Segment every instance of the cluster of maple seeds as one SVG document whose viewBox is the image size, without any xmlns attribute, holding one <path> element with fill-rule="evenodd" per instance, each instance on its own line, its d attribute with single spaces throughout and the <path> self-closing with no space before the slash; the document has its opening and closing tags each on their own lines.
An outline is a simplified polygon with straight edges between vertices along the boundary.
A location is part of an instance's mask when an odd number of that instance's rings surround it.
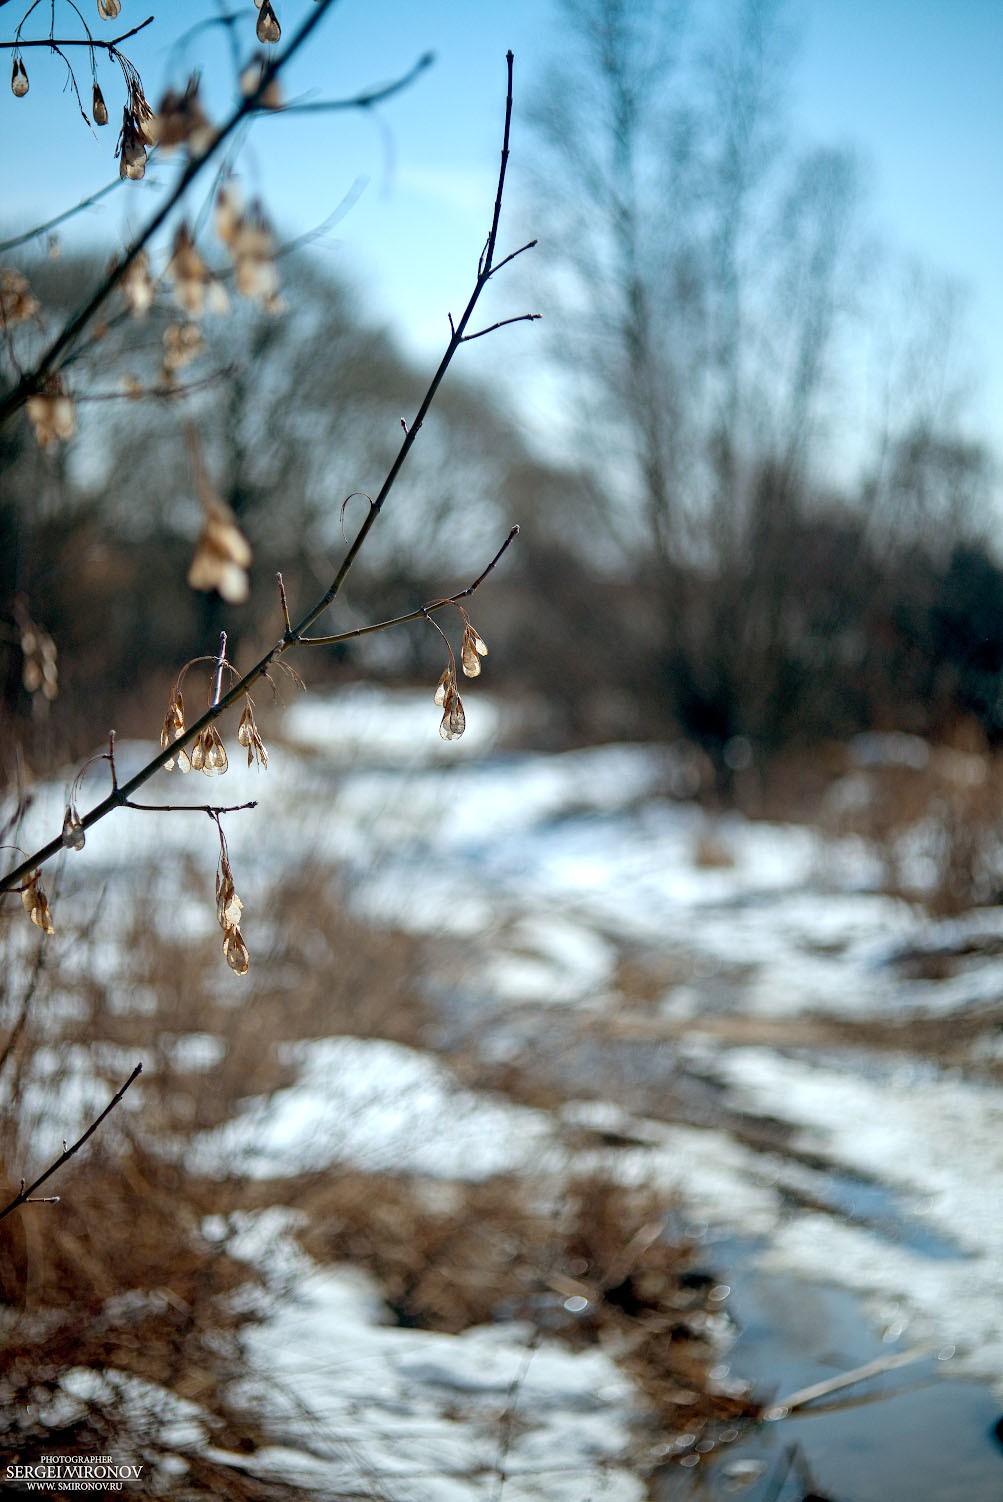
<svg viewBox="0 0 1003 1502">
<path fill-rule="evenodd" d="M 439 728 L 439 735 L 446 741 L 458 740 L 464 733 L 466 726 L 465 711 L 458 690 L 455 658 L 450 650 L 450 661 L 440 678 L 435 691 L 434 703 L 444 710 Z M 461 665 L 464 676 L 471 678 L 479 676 L 482 669 L 481 658 L 488 655 L 488 647 L 474 627 L 462 607 L 458 607 L 464 620 L 464 629 L 461 644 Z"/>
<path fill-rule="evenodd" d="M 165 770 L 172 770 L 176 765 L 181 772 L 200 771 L 208 776 L 221 775 L 228 770 L 229 763 L 225 747 L 215 725 L 211 724 L 199 733 L 190 751 L 181 748 L 163 764 Z M 268 753 L 254 719 L 253 704 L 249 696 L 245 694 L 245 704 L 238 727 L 237 740 L 241 747 L 247 750 L 247 767 L 255 763 L 262 769 L 268 769 Z M 186 731 L 183 696 L 176 686 L 167 711 L 160 736 L 161 749 L 166 750 L 185 735 Z"/>
<path fill-rule="evenodd" d="M 223 932 L 223 953 L 230 968 L 238 975 L 245 975 L 249 968 L 250 955 L 239 928 L 243 904 L 236 891 L 222 829 L 219 825 L 221 850 L 216 879 L 217 920 Z"/>
<path fill-rule="evenodd" d="M 160 126 L 150 130 L 153 114 L 144 96 L 138 76 L 123 55 L 112 49 L 126 75 L 129 98 L 124 110 L 122 130 L 116 152 L 120 162 L 120 176 L 139 180 L 146 173 L 147 147 L 158 144 L 165 148 L 185 141 L 190 142 L 195 150 L 205 150 L 214 138 L 201 109 L 192 112 L 191 125 L 176 136 L 162 124 L 164 120 L 179 103 L 183 108 L 186 101 L 171 92 L 166 95 L 158 114 Z M 275 44 L 281 39 L 281 27 L 271 0 L 255 0 L 258 15 L 255 28 L 256 38 L 263 44 Z M 15 97 L 22 98 L 28 94 L 30 83 L 21 51 L 15 46 L 12 55 L 11 90 Z M 92 117 L 96 126 L 108 125 L 109 114 L 100 85 L 94 76 L 92 95 Z M 104 21 L 116 20 L 121 12 L 121 0 L 96 0 L 99 17 Z M 209 128 L 201 146 L 197 146 L 192 138 L 195 131 Z"/>
</svg>

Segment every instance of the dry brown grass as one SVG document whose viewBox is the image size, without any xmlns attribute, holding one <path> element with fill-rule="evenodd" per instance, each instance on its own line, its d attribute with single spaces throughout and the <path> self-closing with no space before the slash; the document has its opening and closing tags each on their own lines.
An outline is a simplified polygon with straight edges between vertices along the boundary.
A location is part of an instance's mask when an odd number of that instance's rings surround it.
<svg viewBox="0 0 1003 1502">
<path fill-rule="evenodd" d="M 1 1124 L 7 1167 L 44 1156 L 50 1144 L 27 1137 L 17 1105 L 43 1038 L 48 1050 L 86 1051 L 111 1095 L 122 1055 L 145 1060 L 133 1099 L 110 1117 L 92 1147 L 61 1174 L 59 1206 L 34 1206 L 0 1224 L 0 1464 L 22 1461 L 34 1452 L 115 1453 L 147 1466 L 148 1495 L 263 1501 L 290 1493 L 253 1475 L 254 1452 L 272 1440 L 265 1415 L 231 1405 L 227 1395 L 246 1373 L 242 1334 L 268 1305 L 261 1275 L 227 1244 L 202 1233 L 206 1217 L 279 1205 L 298 1211 L 301 1245 L 320 1264 L 347 1262 L 369 1270 L 399 1323 L 453 1333 L 490 1321 L 528 1320 L 540 1333 L 578 1347 L 599 1343 L 619 1360 L 648 1399 L 653 1424 L 713 1441 L 726 1425 L 757 1411 L 753 1402 L 711 1392 L 705 1375 L 714 1358 L 709 1279 L 694 1272 L 694 1249 L 663 1234 L 667 1206 L 653 1194 L 623 1189 L 598 1176 L 556 1184 L 503 1177 L 483 1183 L 449 1184 L 342 1167 L 282 1180 L 195 1177 L 185 1166 L 192 1135 L 234 1118 L 246 1100 L 288 1086 L 295 1076 L 283 1044 L 339 1034 L 382 1037 L 414 1046 L 429 1042 L 432 1020 L 415 987 L 422 955 L 405 935 L 371 932 L 352 919 L 321 872 L 306 871 L 276 894 L 271 946 L 258 955 L 247 987 L 221 975 L 217 941 L 172 943 L 139 927 L 122 944 L 122 972 L 102 983 L 80 948 L 52 949 L 3 1069 L 11 1106 Z M 178 1400 L 197 1405 L 201 1433 L 186 1444 L 165 1441 L 165 1407 Z M 54 1418 L 53 1402 L 81 1370 L 115 1379 Z M 218 1061 L 196 1068 L 176 1046 L 192 1033 L 217 1039 Z M 527 1078 L 511 1092 L 557 1105 L 561 1091 Z M 23 1012 L 24 985 L 13 985 L 1 1015 L 9 1028 Z M 247 1470 L 211 1460 L 206 1445 L 249 1457 Z M 181 1453 L 184 1469 L 165 1473 L 164 1458 Z"/>
</svg>

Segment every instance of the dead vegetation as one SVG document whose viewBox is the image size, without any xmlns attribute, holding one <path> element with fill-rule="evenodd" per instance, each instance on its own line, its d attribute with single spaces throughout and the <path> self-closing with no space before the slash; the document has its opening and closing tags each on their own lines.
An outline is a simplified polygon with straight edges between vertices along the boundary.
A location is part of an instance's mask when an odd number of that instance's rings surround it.
<svg viewBox="0 0 1003 1502">
<path fill-rule="evenodd" d="M 265 1414 L 229 1398 L 246 1375 L 244 1334 L 282 1292 L 233 1249 L 231 1235 L 207 1235 L 207 1221 L 228 1226 L 230 1212 L 292 1209 L 301 1247 L 320 1266 L 349 1263 L 373 1275 L 390 1316 L 401 1325 L 455 1334 L 482 1323 L 517 1321 L 577 1349 L 599 1344 L 630 1374 L 647 1402 L 648 1419 L 638 1434 L 638 1461 L 666 1430 L 709 1449 L 736 1436 L 735 1425 L 758 1412 L 752 1398 L 716 1391 L 707 1374 L 727 1321 L 693 1244 L 666 1236 L 667 1204 L 655 1194 L 618 1187 L 602 1176 L 530 1180 L 505 1176 L 478 1183 L 450 1183 L 347 1167 L 271 1180 L 193 1174 L 189 1149 L 196 1135 L 233 1119 L 251 1097 L 267 1097 L 295 1081 L 287 1045 L 338 1034 L 387 1038 L 414 1047 L 428 1044 L 433 1022 L 417 983 L 423 960 L 416 942 L 398 933 L 374 933 L 350 917 L 329 874 L 306 868 L 278 888 L 271 942 L 239 1007 L 219 977 L 215 938 L 173 942 L 147 929 L 141 916 L 156 904 L 138 894 L 134 931 L 123 935 L 115 976 L 91 960 L 88 934 L 66 947 L 65 967 L 51 950 L 26 1009 L 13 981 L 2 1011 L 5 1028 L 25 1014 L 0 1074 L 5 1091 L 3 1154 L 9 1177 L 45 1148 L 39 1123 L 51 1133 L 82 1070 L 112 1082 L 123 1058 L 144 1057 L 135 1103 L 110 1119 L 99 1143 L 64 1171 L 58 1205 L 34 1206 L 0 1224 L 0 1314 L 4 1335 L 0 1357 L 0 1463 L 20 1463 L 35 1450 L 125 1452 L 147 1470 L 140 1494 L 269 1502 L 288 1493 L 254 1475 L 254 1452 L 277 1439 Z M 47 1059 L 41 1105 L 39 1059 Z"/>
</svg>

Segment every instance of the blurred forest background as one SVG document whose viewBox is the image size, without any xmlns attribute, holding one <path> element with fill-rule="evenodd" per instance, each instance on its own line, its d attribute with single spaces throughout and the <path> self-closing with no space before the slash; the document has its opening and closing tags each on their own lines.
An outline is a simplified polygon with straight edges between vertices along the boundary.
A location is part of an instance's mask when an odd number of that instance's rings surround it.
<svg viewBox="0 0 1003 1502">
<path fill-rule="evenodd" d="M 524 225 L 541 242 L 525 293 L 547 315 L 540 398 L 559 410 L 559 462 L 489 390 L 452 374 L 342 609 L 338 629 L 392 614 L 468 581 L 514 519 L 524 528 L 504 583 L 477 602 L 497 690 L 530 704 L 526 734 L 547 747 L 607 738 L 686 738 L 706 754 L 718 795 L 733 795 L 736 774 L 752 770 L 760 787 L 787 758 L 874 729 L 994 746 L 1003 727 L 997 680 L 1003 660 L 1003 570 L 994 543 L 999 464 L 969 421 L 966 336 L 960 296 L 947 278 L 875 239 L 861 164 L 847 148 L 802 150 L 784 106 L 793 51 L 784 8 L 759 0 L 698 26 L 654 1 L 574 0 L 565 7 L 567 51 L 540 74 L 529 109 L 531 172 L 521 182 Z M 37 769 L 89 752 L 108 726 L 149 735 L 167 683 L 185 659 L 211 649 L 224 618 L 236 648 L 267 645 L 280 631 L 273 572 L 281 567 L 292 599 L 309 599 L 329 577 L 342 540 L 341 500 L 379 482 L 425 380 L 347 285 L 306 246 L 281 258 L 288 310 L 274 314 L 254 304 L 200 321 L 200 353 L 182 372 L 192 394 L 132 402 L 121 391 L 156 387 L 169 311 L 155 308 L 142 324 L 120 315 L 72 373 L 81 421 L 76 443 L 40 450 L 25 420 L 0 432 L 0 594 L 7 771 L 13 734 Z M 201 513 L 185 437 L 189 422 L 199 428 L 211 479 L 255 548 L 250 601 L 234 608 L 188 591 L 184 581 Z M 311 675 L 409 682 L 438 675 L 434 634 L 415 630 L 311 659 Z M 34 243 L 4 257 L 25 272 L 52 328 L 81 302 L 107 252 L 47 259 Z M 25 617 L 41 624 L 60 650 L 60 694 L 50 702 L 21 652 Z"/>
</svg>

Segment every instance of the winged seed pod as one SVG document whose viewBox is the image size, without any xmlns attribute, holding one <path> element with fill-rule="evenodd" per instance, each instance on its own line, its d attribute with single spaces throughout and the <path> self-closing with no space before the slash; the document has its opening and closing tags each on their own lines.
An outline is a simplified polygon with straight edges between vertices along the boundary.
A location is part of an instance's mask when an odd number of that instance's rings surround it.
<svg viewBox="0 0 1003 1502">
<path fill-rule="evenodd" d="M 223 932 L 223 951 L 228 965 L 238 975 L 246 974 L 249 967 L 249 953 L 238 926 L 243 904 L 236 892 L 231 869 L 225 848 L 222 848 L 216 878 L 217 920 Z"/>
<path fill-rule="evenodd" d="M 244 710 L 239 723 L 237 735 L 238 743 L 247 749 L 247 763 L 249 768 L 256 759 L 260 769 L 268 769 L 268 752 L 264 745 L 254 719 L 252 701 L 247 696 Z"/>
<path fill-rule="evenodd" d="M 256 26 L 256 36 L 261 43 L 277 43 L 281 36 L 281 29 L 270 0 L 254 0 L 259 10 L 259 14 Z"/>
<path fill-rule="evenodd" d="M 104 126 L 108 124 L 109 117 L 106 103 L 99 85 L 95 79 L 93 84 L 92 101 L 92 116 L 95 123 L 99 126 Z"/>
<path fill-rule="evenodd" d="M 278 274 L 274 263 L 275 241 L 271 225 L 260 202 L 255 200 L 236 222 L 232 243 L 228 247 L 234 264 L 236 287 L 241 296 L 258 302 L 267 312 L 280 311 Z"/>
<path fill-rule="evenodd" d="M 123 123 L 120 135 L 118 148 L 120 179 L 141 180 L 145 174 L 147 158 L 146 145 L 143 135 L 137 122 L 127 106 L 123 111 Z"/>
<path fill-rule="evenodd" d="M 455 671 L 451 665 L 445 669 L 438 682 L 434 696 L 434 703 L 440 707 L 444 706 L 447 694 L 450 690 L 455 688 Z"/>
<path fill-rule="evenodd" d="M 15 57 L 12 64 L 11 89 L 15 97 L 21 98 L 25 96 L 29 89 L 29 82 L 26 70 L 20 57 Z"/>
<path fill-rule="evenodd" d="M 32 922 L 47 935 L 54 934 L 54 928 L 47 898 L 40 885 L 40 871 L 35 870 L 28 878 L 21 890 L 22 903 Z"/>
<path fill-rule="evenodd" d="M 192 770 L 201 771 L 208 776 L 225 773 L 228 768 L 227 755 L 219 734 L 213 724 L 205 728 L 197 738 L 190 754 L 190 765 Z"/>
<path fill-rule="evenodd" d="M 121 9 L 121 0 L 97 0 L 97 7 L 99 15 L 103 20 L 114 20 L 119 16 Z"/>
<path fill-rule="evenodd" d="M 27 279 L 23 274 L 12 268 L 2 268 L 0 272 L 0 327 L 9 328 L 27 321 L 33 317 L 39 310 L 40 305 L 32 293 Z"/>
<path fill-rule="evenodd" d="M 143 318 L 152 306 L 155 290 L 149 271 L 149 260 L 146 251 L 141 251 L 130 264 L 119 280 L 119 289 L 129 307 L 134 318 Z"/>
<path fill-rule="evenodd" d="M 267 54 L 259 53 L 251 59 L 241 72 L 239 82 L 240 93 L 245 99 L 256 92 L 260 85 L 269 61 Z M 273 110 L 281 109 L 284 101 L 280 78 L 273 75 L 259 97 L 259 106 L 264 109 Z"/>
<path fill-rule="evenodd" d="M 240 529 L 231 510 L 220 501 L 214 500 L 204 505 L 203 527 L 188 574 L 188 583 L 191 588 L 202 591 L 216 590 L 229 604 L 241 603 L 247 599 L 249 592 L 248 569 L 252 559 L 252 549 Z"/>
<path fill-rule="evenodd" d="M 480 659 L 488 654 L 488 647 L 468 619 L 465 624 L 461 645 L 461 662 L 464 675 L 471 678 L 481 675 L 482 667 Z"/>
<path fill-rule="evenodd" d="M 167 153 L 180 145 L 186 145 L 192 154 L 201 155 L 210 148 L 215 138 L 215 130 L 203 109 L 199 96 L 199 81 L 197 75 L 191 75 L 182 95 L 170 88 L 162 97 L 155 115 L 149 123 L 148 130 L 153 139 Z"/>
<path fill-rule="evenodd" d="M 33 426 L 36 439 L 40 447 L 45 449 L 58 442 L 72 438 L 76 432 L 76 415 L 73 401 L 66 391 L 62 378 L 57 375 L 48 378 L 45 390 L 28 397 L 26 404 L 27 414 Z"/>
<path fill-rule="evenodd" d="M 175 232 L 171 256 L 165 272 L 173 282 L 175 299 L 181 308 L 191 317 L 198 318 L 205 312 L 207 291 L 213 280 L 211 274 L 195 244 L 187 222 L 182 221 Z"/>
<path fill-rule="evenodd" d="M 160 739 L 161 748 L 165 749 L 185 734 L 184 704 L 180 690 L 176 689 L 168 708 L 162 729 Z M 191 763 L 188 754 L 183 748 L 177 752 L 177 762 L 181 771 L 185 773 L 191 770 Z M 164 763 L 164 770 L 172 770 L 176 763 L 173 756 Z"/>
<path fill-rule="evenodd" d="M 175 372 L 200 355 L 205 347 L 205 341 L 199 328 L 194 322 L 168 324 L 163 333 L 164 356 L 163 367 L 165 382 L 169 385 Z"/>
<path fill-rule="evenodd" d="M 65 813 L 61 837 L 63 846 L 68 849 L 83 850 L 85 843 L 85 832 L 77 809 L 71 797 Z"/>
<path fill-rule="evenodd" d="M 455 669 L 451 663 L 441 676 L 434 695 L 434 702 L 444 710 L 439 729 L 439 735 L 446 741 L 460 739 L 466 727 L 465 712 L 456 685 Z"/>
</svg>

